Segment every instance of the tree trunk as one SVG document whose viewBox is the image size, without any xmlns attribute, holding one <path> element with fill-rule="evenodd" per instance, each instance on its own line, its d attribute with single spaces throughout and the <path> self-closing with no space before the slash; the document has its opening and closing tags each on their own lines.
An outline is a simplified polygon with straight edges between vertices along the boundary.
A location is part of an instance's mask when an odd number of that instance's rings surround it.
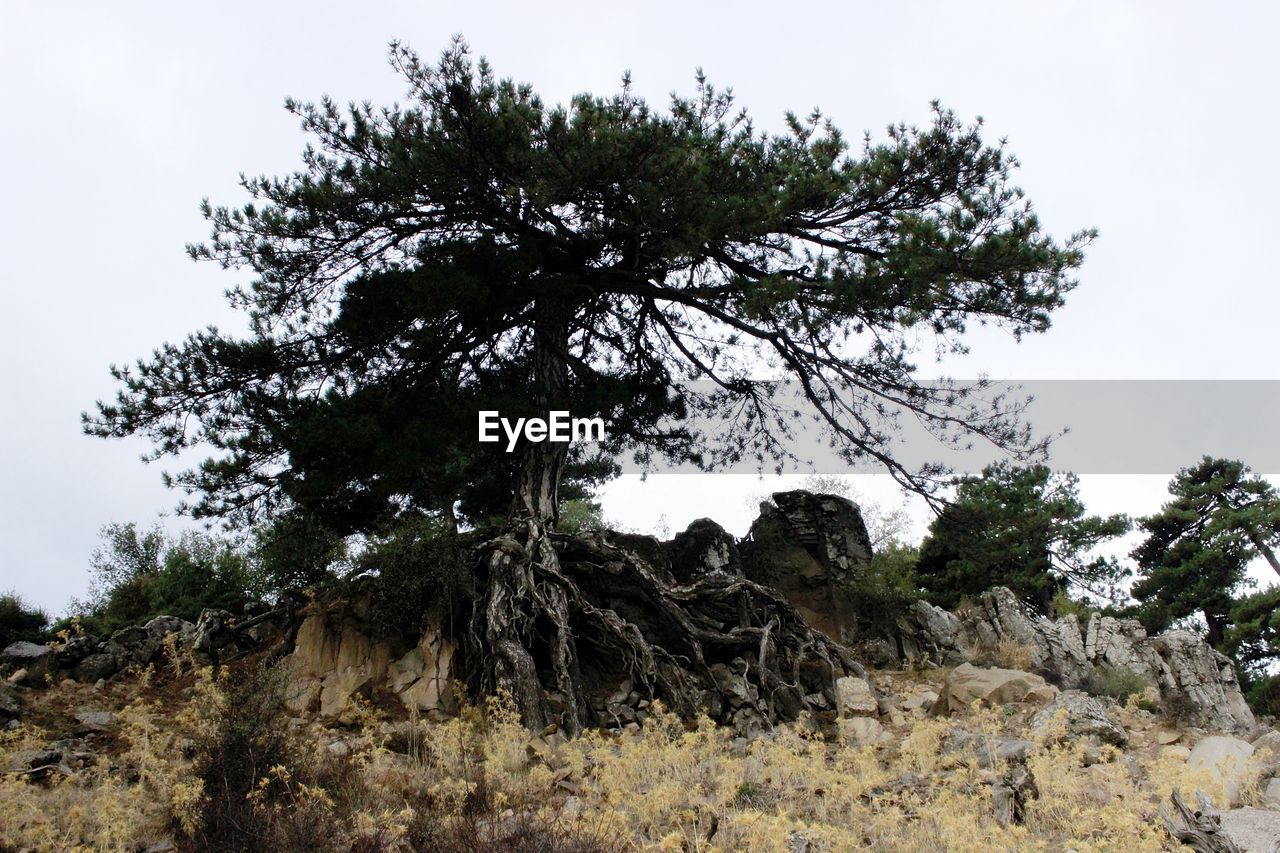
<svg viewBox="0 0 1280 853">
<path fill-rule="evenodd" d="M 526 726 L 537 731 L 553 723 L 570 736 L 593 724 L 618 725 L 615 710 L 599 708 L 624 680 L 634 691 L 687 717 L 705 710 L 723 722 L 767 726 L 805 711 L 832 714 L 837 705 L 835 679 L 848 673 L 865 674 L 846 649 L 808 626 L 784 597 L 741 576 L 716 571 L 681 586 L 668 573 L 613 542 L 607 532 L 570 537 L 556 534 L 559 482 L 568 451 L 566 443 L 525 442 L 512 520 L 496 537 L 479 546 L 483 592 L 473 608 L 470 628 L 463 640 L 471 686 L 478 694 L 500 689 L 513 699 Z M 541 414 L 567 409 L 569 332 L 575 306 L 568 300 L 550 298 L 538 302 L 534 334 L 534 403 Z"/>
<path fill-rule="evenodd" d="M 534 402 L 539 414 L 549 419 L 550 411 L 564 407 L 569 378 L 567 355 L 571 322 L 574 310 L 573 302 L 563 297 L 548 296 L 539 299 L 536 311 L 533 360 Z M 568 444 L 547 441 L 529 442 L 523 451 L 522 469 L 517 495 L 517 515 L 529 517 L 554 527 L 558 518 L 560 478 L 568 452 Z"/>
<path fill-rule="evenodd" d="M 1203 613 L 1207 627 L 1207 635 L 1206 639 L 1209 644 L 1216 649 L 1221 646 L 1225 638 L 1226 621 L 1222 616 L 1205 611 Z"/>
<path fill-rule="evenodd" d="M 1249 538 L 1273 570 L 1280 576 L 1280 562 L 1274 552 L 1265 542 L 1255 529 L 1249 529 L 1247 532 Z"/>
</svg>

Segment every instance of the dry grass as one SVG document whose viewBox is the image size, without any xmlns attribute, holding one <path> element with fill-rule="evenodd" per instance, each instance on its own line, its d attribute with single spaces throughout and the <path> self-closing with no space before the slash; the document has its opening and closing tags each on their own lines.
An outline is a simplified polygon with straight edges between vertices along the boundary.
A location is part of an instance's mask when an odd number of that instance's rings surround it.
<svg viewBox="0 0 1280 853">
<path fill-rule="evenodd" d="M 1021 826 L 1003 827 L 992 818 L 991 782 L 1004 769 L 978 760 L 1002 737 L 1021 734 L 1022 719 L 999 708 L 976 709 L 956 720 L 912 719 L 886 747 L 863 749 L 815 734 L 812 726 L 789 727 L 745 745 L 706 719 L 691 727 L 657 708 L 643 729 L 618 736 L 595 732 L 537 753 L 508 705 L 496 699 L 444 723 L 390 721 L 371 708 L 353 708 L 354 725 L 337 731 L 268 720 L 234 734 L 251 742 L 293 728 L 277 764 L 252 768 L 252 782 L 236 807 L 241 828 L 263 849 L 535 851 L 785 851 L 807 838 L 817 850 L 1105 850 L 1150 851 L 1166 849 L 1157 814 L 1173 786 L 1221 795 L 1205 778 L 1192 778 L 1181 761 L 1160 758 L 1153 750 L 1105 751 L 1102 762 L 1085 768 L 1082 747 L 1049 734 L 1037 741 L 1027 760 L 1040 789 Z M 153 696 L 128 702 L 120 711 L 117 731 L 100 763 L 47 786 L 11 772 L 0 777 L 0 849 L 123 850 L 168 836 L 191 850 L 220 846 L 210 824 L 216 792 L 208 785 L 213 760 L 224 760 L 246 682 L 199 671 L 176 682 L 166 702 Z M 26 726 L 0 739 L 0 768 L 9 768 L 57 734 Z M 947 731 L 958 724 L 974 735 L 965 751 L 949 751 Z M 80 701 L 76 688 L 56 687 L 44 694 L 46 703 Z"/>
</svg>

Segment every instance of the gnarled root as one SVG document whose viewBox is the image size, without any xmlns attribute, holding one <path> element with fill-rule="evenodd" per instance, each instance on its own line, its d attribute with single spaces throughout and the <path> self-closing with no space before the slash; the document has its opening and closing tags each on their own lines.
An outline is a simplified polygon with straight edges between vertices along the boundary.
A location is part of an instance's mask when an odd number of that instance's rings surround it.
<svg viewBox="0 0 1280 853">
<path fill-rule="evenodd" d="M 723 722 L 772 724 L 808 711 L 819 712 L 836 708 L 835 680 L 842 675 L 865 673 L 845 648 L 807 626 L 791 604 L 775 591 L 740 576 L 714 570 L 684 586 L 631 551 L 617 546 L 608 532 L 569 536 L 550 532 L 537 520 L 526 520 L 478 547 L 485 593 L 476 604 L 466 643 L 473 686 L 484 692 L 500 688 L 512 695 L 528 727 L 540 730 L 553 722 L 568 733 L 612 721 L 600 697 L 625 677 L 644 698 L 659 699 L 683 717 L 705 712 Z"/>
</svg>

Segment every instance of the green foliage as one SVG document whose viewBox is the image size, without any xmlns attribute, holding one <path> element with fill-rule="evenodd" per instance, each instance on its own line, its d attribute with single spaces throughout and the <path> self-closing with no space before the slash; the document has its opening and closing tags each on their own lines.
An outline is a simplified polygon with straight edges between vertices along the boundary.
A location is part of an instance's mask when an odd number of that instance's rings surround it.
<svg viewBox="0 0 1280 853">
<path fill-rule="evenodd" d="M 1218 647 L 1225 641 L 1235 592 L 1244 584 L 1248 563 L 1260 554 L 1274 564 L 1272 549 L 1280 537 L 1280 499 L 1271 485 L 1259 477 L 1250 475 L 1250 469 L 1239 461 L 1205 457 L 1196 465 L 1179 471 L 1168 487 L 1173 498 L 1159 512 L 1138 521 L 1147 538 L 1131 553 L 1140 569 L 1131 594 L 1143 604 L 1143 622 L 1156 631 L 1198 612 L 1206 621 L 1209 642 Z"/>
<path fill-rule="evenodd" d="M 190 531 L 170 540 L 159 527 L 141 532 L 133 523 L 109 525 L 102 530 L 103 545 L 96 550 L 91 560 L 93 575 L 90 600 L 77 605 L 87 632 L 104 635 L 123 627 L 142 623 L 157 615 L 172 615 L 194 622 L 205 607 L 239 612 L 251 598 L 255 582 L 246 556 L 231 544 L 212 535 Z"/>
<path fill-rule="evenodd" d="M 1073 586 L 1110 599 L 1127 573 L 1112 559 L 1089 559 L 1088 552 L 1101 542 L 1125 533 L 1131 524 L 1125 516 L 1088 516 L 1078 494 L 1078 477 L 1069 473 L 1053 473 L 1043 465 L 1024 467 L 999 462 L 985 468 L 980 476 L 958 478 L 955 499 L 934 519 L 922 547 L 916 573 L 928 600 L 952 610 L 965 596 L 975 596 L 996 584 L 1008 587 L 1035 612 L 1049 614 L 1056 594 Z"/>
<path fill-rule="evenodd" d="M 257 572 L 269 591 L 277 592 L 320 586 L 333 579 L 335 566 L 346 564 L 349 556 L 345 539 L 315 520 L 293 512 L 281 513 L 255 530 L 253 548 Z"/>
<path fill-rule="evenodd" d="M 0 650 L 18 640 L 36 641 L 42 638 L 49 623 L 49 615 L 40 608 L 30 605 L 14 592 L 0 593 Z"/>
<path fill-rule="evenodd" d="M 1246 684 L 1245 697 L 1252 711 L 1256 714 L 1263 714 L 1275 717 L 1280 717 L 1280 675 L 1272 675 L 1258 678 Z"/>
<path fill-rule="evenodd" d="M 584 499 L 573 499 L 562 502 L 557 529 L 567 533 L 577 533 L 602 530 L 606 527 L 601 508 L 598 503 Z"/>
<path fill-rule="evenodd" d="M 1096 666 L 1084 685 L 1085 691 L 1094 696 L 1108 697 L 1123 703 L 1131 696 L 1145 696 L 1149 686 L 1146 680 L 1139 674 L 1129 670 L 1107 666 Z"/>
<path fill-rule="evenodd" d="M 1268 672 L 1280 657 L 1280 586 L 1273 587 L 1242 597 L 1233 603 L 1228 616 L 1230 624 L 1223 650 L 1232 656 L 1242 670 L 1241 677 L 1245 682 L 1265 680 Z"/>
<path fill-rule="evenodd" d="M 863 629 L 871 636 L 892 633 L 897 620 L 919 597 L 914 571 L 919 555 L 918 547 L 891 542 L 875 552 L 864 574 L 855 581 L 848 593 Z"/>
<path fill-rule="evenodd" d="M 1099 608 L 1090 605 L 1087 601 L 1070 596 L 1065 589 L 1059 589 L 1055 594 L 1051 603 L 1050 615 L 1055 618 L 1070 616 L 1074 617 L 1082 631 L 1086 628 L 1091 617 L 1095 613 L 1101 612 Z"/>
<path fill-rule="evenodd" d="M 387 535 L 371 540 L 368 547 L 359 559 L 360 569 L 377 574 L 377 581 L 373 586 L 373 615 L 377 628 L 393 633 L 422 631 L 428 624 L 440 625 L 450 632 L 465 612 L 465 603 L 475 598 L 473 568 L 469 560 L 471 537 L 453 533 L 437 519 L 429 517 L 405 519 Z"/>
<path fill-rule="evenodd" d="M 234 338 L 209 328 L 115 373 L 121 393 L 84 421 L 92 435 L 146 435 L 160 456 L 203 445 L 215 455 L 173 481 L 198 497 L 192 512 L 251 521 L 283 504 L 300 507 L 340 534 L 375 531 L 402 515 L 449 515 L 456 504 L 473 520 L 515 507 L 522 465 L 538 458 L 538 444 L 513 454 L 476 440 L 477 409 L 497 410 L 512 418 L 561 409 L 608 423 L 607 453 L 629 450 L 712 466 L 748 458 L 762 465 L 784 459 L 790 406 L 775 406 L 762 366 L 814 389 L 807 401 L 850 461 L 876 457 L 915 489 L 932 490 L 937 471 L 912 472 L 894 461 L 882 417 L 907 411 L 944 434 L 974 434 L 1015 450 L 1034 446 L 1013 403 L 984 405 L 980 389 L 939 387 L 916 380 L 911 356 L 921 338 L 959 349 L 970 325 L 998 326 L 1017 336 L 1044 331 L 1072 287 L 1090 231 L 1059 242 L 1047 235 L 1011 177 L 1014 155 L 937 104 L 928 127 L 890 126 L 886 140 L 853 144 L 824 115 L 787 115 L 783 133 L 761 133 L 730 95 L 698 77 L 694 92 L 655 109 L 630 89 L 548 105 L 527 85 L 500 78 L 457 40 L 434 65 L 396 44 L 389 58 L 411 90 L 404 106 L 287 103 L 314 138 L 294 174 L 245 178 L 248 205 L 204 208 L 213 234 L 192 256 L 251 271 L 253 279 L 230 293 L 231 304 L 250 318 L 248 337 Z M 737 410 L 736 428 L 698 436 L 678 425 L 688 412 Z M 827 389 L 859 388 L 854 404 Z"/>
</svg>

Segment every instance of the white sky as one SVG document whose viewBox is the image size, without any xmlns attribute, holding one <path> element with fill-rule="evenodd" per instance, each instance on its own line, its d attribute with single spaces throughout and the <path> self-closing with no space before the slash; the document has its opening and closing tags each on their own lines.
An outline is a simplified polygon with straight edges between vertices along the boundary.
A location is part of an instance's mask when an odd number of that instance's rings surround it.
<svg viewBox="0 0 1280 853">
<path fill-rule="evenodd" d="M 87 585 L 86 563 L 103 523 L 134 520 L 147 524 L 177 501 L 159 485 L 160 467 L 138 464 L 141 442 L 105 442 L 81 436 L 78 414 L 114 390 L 106 369 L 211 322 L 236 327 L 220 296 L 236 276 L 187 260 L 182 246 L 207 236 L 198 201 L 237 202 L 236 174 L 294 170 L 305 137 L 281 107 L 283 97 L 390 100 L 403 96 L 402 82 L 385 66 L 385 44 L 398 37 L 431 58 L 459 31 L 504 74 L 530 81 L 551 102 L 579 91 L 611 92 L 627 68 L 638 91 L 659 104 L 673 88 L 688 92 L 696 66 L 735 91 L 763 128 L 779 129 L 783 112 L 820 106 L 853 138 L 895 121 L 926 122 L 932 97 L 968 118 L 984 115 L 992 139 L 1005 134 L 1025 166 L 1017 177 L 1053 234 L 1100 228 L 1078 288 L 1048 334 L 1017 345 L 999 336 L 975 335 L 973 355 L 951 372 L 1013 378 L 1279 378 L 1274 351 L 1280 295 L 1274 258 L 1280 176 L 1273 159 L 1280 119 L 1272 101 L 1278 74 L 1273 41 L 1280 15 L 1268 4 L 1125 3 L 809 3 L 635 4 L 433 3 L 229 2 L 211 5 L 8 1 L 0 9 L 0 154 L 6 167 L 0 197 L 0 359 L 0 590 L 12 588 L 56 612 Z M 607 513 L 631 527 L 649 526 L 663 514 L 672 531 L 706 514 L 742 534 L 750 520 L 744 495 L 769 489 L 749 476 L 619 481 L 606 494 Z M 1098 512 L 1149 513 L 1164 499 L 1162 478 L 1091 477 L 1084 494 Z"/>
</svg>

